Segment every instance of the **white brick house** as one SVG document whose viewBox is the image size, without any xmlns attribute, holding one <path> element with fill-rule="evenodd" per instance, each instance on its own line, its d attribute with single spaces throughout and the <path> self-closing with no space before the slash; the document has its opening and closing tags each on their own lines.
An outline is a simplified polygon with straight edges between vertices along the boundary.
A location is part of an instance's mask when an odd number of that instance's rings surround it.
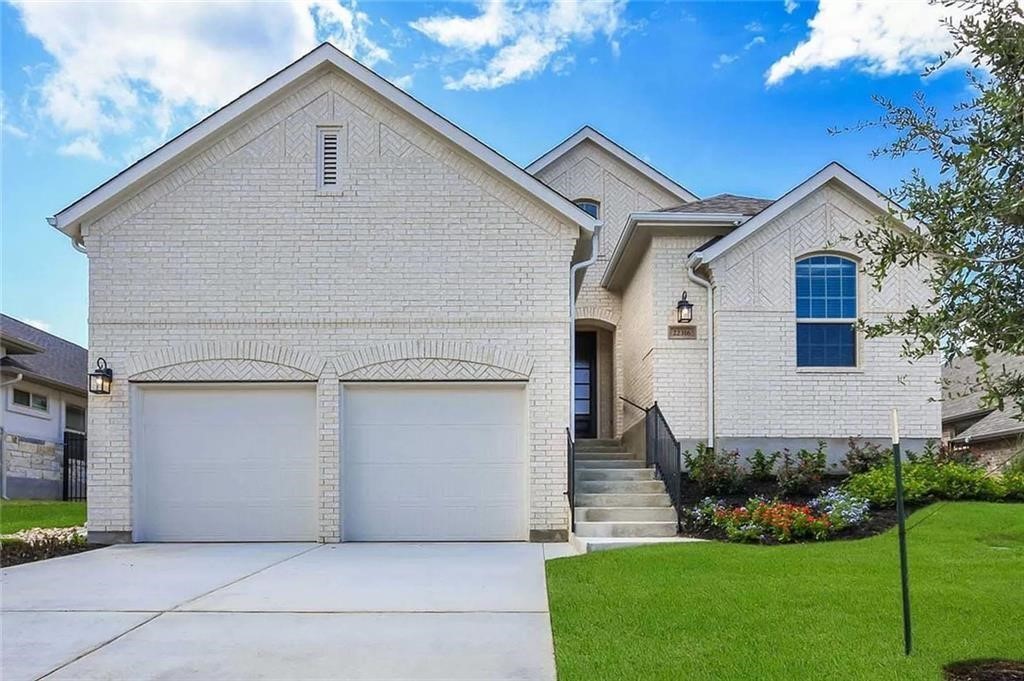
<svg viewBox="0 0 1024 681">
<path fill-rule="evenodd" d="M 713 394 L 718 442 L 883 435 L 887 408 L 900 405 L 913 438 L 938 436 L 937 363 L 906 368 L 895 341 L 858 341 L 854 367 L 796 369 L 791 282 L 796 259 L 817 250 L 883 205 L 874 190 L 831 165 L 799 202 L 778 201 L 762 213 L 771 217 L 747 236 L 750 215 L 667 211 L 702 205 L 694 195 L 588 128 L 524 170 L 329 46 L 324 44 L 51 218 L 51 223 L 87 250 L 90 269 L 90 359 L 105 358 L 116 374 L 110 395 L 90 395 L 89 529 L 93 540 L 339 540 L 548 539 L 567 535 L 566 428 L 572 421 L 573 394 L 594 386 L 574 424 L 580 437 L 621 438 L 638 419 L 618 396 L 646 405 L 657 399 L 683 441 L 707 438 L 709 394 Z M 858 277 L 858 312 L 863 315 L 895 309 L 920 292 L 913 272 L 873 295 Z M 715 383 L 708 393 L 706 295 L 689 277 L 688 255 L 717 234 L 724 238 L 704 250 L 694 271 L 715 286 Z M 667 339 L 679 294 L 685 288 L 695 306 L 696 340 Z M 577 384 L 571 386 L 571 296 L 576 290 Z M 588 262 L 601 223 L 596 260 L 578 283 L 571 272 Z"/>
</svg>

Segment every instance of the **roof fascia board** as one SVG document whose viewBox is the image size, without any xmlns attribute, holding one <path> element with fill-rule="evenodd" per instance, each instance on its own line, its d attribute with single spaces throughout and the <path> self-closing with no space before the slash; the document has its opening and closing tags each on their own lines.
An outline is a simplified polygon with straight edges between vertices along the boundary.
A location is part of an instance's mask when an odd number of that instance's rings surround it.
<svg viewBox="0 0 1024 681">
<path fill-rule="evenodd" d="M 79 223 L 92 211 L 117 198 L 120 194 L 229 124 L 284 88 L 310 73 L 323 64 L 330 63 L 483 162 L 522 189 L 536 197 L 571 223 L 591 232 L 600 222 L 518 166 L 364 66 L 346 56 L 332 45 L 325 43 L 212 114 L 56 214 L 53 226 L 74 239 L 80 241 Z"/>
<path fill-rule="evenodd" d="M 527 166 L 526 171 L 534 176 L 569 151 L 584 141 L 590 141 L 614 157 L 684 202 L 699 200 L 697 196 L 652 166 L 589 126 L 585 126 Z"/>
<path fill-rule="evenodd" d="M 740 214 L 714 213 L 676 213 L 654 212 L 637 212 L 630 215 L 614 249 L 610 260 L 601 279 L 601 287 L 611 290 L 620 265 L 629 245 L 640 232 L 653 228 L 700 226 L 712 227 L 735 226 L 741 224 L 746 217 Z"/>
<path fill-rule="evenodd" d="M 830 181 L 838 181 L 881 212 L 899 211 L 900 207 L 873 187 L 836 162 L 831 163 L 792 189 L 764 210 L 748 220 L 741 227 L 702 252 L 702 260 L 705 264 L 710 263 L 768 223 Z M 916 227 L 921 225 L 916 220 L 901 218 L 908 227 Z"/>
</svg>

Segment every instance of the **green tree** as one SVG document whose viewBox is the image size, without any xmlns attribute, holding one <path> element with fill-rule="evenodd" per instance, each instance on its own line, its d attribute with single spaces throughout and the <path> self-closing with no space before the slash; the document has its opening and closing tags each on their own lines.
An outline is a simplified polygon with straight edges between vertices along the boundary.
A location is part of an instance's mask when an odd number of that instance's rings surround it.
<svg viewBox="0 0 1024 681">
<path fill-rule="evenodd" d="M 980 364 L 979 382 L 988 404 L 1002 408 L 1008 403 L 1024 415 L 1024 374 L 988 359 L 999 354 L 1024 355 L 1024 3 L 1019 0 L 962 0 L 944 3 L 969 10 L 963 19 L 946 21 L 955 46 L 924 73 L 928 76 L 955 59 L 970 59 L 971 67 L 966 70 L 970 94 L 947 114 L 940 113 L 918 92 L 911 105 L 900 105 L 885 97 L 873 97 L 883 111 L 879 119 L 857 127 L 877 126 L 897 132 L 894 141 L 872 152 L 875 157 L 929 156 L 938 168 L 937 179 L 930 180 L 918 169 L 902 181 L 892 197 L 903 209 L 859 231 L 852 240 L 869 254 L 864 268 L 878 287 L 892 268 L 928 263 L 928 282 L 933 294 L 928 306 L 915 306 L 904 314 L 889 316 L 879 323 L 861 323 L 868 337 L 896 334 L 906 336 L 903 353 L 913 359 L 941 352 L 947 359 L 970 355 Z"/>
</svg>

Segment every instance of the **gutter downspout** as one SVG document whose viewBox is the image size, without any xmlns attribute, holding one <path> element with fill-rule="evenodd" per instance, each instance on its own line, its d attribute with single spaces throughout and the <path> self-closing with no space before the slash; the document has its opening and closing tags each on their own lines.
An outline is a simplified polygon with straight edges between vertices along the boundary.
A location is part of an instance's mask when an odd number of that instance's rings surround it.
<svg viewBox="0 0 1024 681">
<path fill-rule="evenodd" d="M 4 500 L 8 500 L 7 489 L 7 471 L 4 444 L 5 430 L 0 426 L 0 495 Z M 23 378 L 23 373 L 17 373 L 13 379 L 0 383 L 0 389 L 21 381 Z"/>
<path fill-rule="evenodd" d="M 696 273 L 696 268 L 702 263 L 702 254 L 696 253 L 690 256 L 687 263 L 687 272 L 689 280 L 705 289 L 707 302 L 706 309 L 707 349 L 706 405 L 707 421 L 707 446 L 713 449 L 715 445 L 715 428 L 714 407 L 715 403 L 714 390 L 714 332 L 713 291 L 710 281 Z"/>
<path fill-rule="evenodd" d="M 83 244 L 80 244 L 79 242 L 72 238 L 71 241 L 73 248 L 79 252 L 84 254 L 88 254 Z M 63 231 L 59 229 L 56 217 L 47 217 L 46 220 L 49 225 L 59 231 Z"/>
<path fill-rule="evenodd" d="M 595 262 L 599 254 L 600 234 L 603 223 L 598 223 L 594 229 L 591 245 L 591 254 L 586 260 L 573 264 L 570 269 L 569 278 L 569 298 L 570 372 L 569 429 L 572 440 L 576 441 L 575 422 L 575 361 L 576 357 L 575 342 L 576 287 L 575 287 L 576 273 L 587 268 Z"/>
</svg>

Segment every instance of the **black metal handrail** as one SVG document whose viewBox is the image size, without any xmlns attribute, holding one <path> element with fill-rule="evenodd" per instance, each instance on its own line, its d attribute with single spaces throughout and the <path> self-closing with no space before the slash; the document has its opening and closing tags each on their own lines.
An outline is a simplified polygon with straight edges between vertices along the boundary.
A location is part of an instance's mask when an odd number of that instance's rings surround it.
<svg viewBox="0 0 1024 681">
<path fill-rule="evenodd" d="M 648 466 L 654 465 L 657 477 L 663 481 L 676 511 L 677 523 L 677 532 L 682 530 L 681 510 L 682 506 L 682 477 L 680 444 L 673 434 L 656 401 L 651 407 L 645 410 L 646 462 Z"/>
<path fill-rule="evenodd" d="M 648 409 L 640 405 L 625 397 L 620 395 L 619 399 L 641 411 L 647 412 Z"/>
<path fill-rule="evenodd" d="M 567 498 L 569 508 L 571 532 L 575 532 L 575 501 L 574 497 L 575 479 L 575 445 L 572 436 L 571 429 L 566 427 L 567 445 L 567 489 L 565 493 Z"/>
</svg>

